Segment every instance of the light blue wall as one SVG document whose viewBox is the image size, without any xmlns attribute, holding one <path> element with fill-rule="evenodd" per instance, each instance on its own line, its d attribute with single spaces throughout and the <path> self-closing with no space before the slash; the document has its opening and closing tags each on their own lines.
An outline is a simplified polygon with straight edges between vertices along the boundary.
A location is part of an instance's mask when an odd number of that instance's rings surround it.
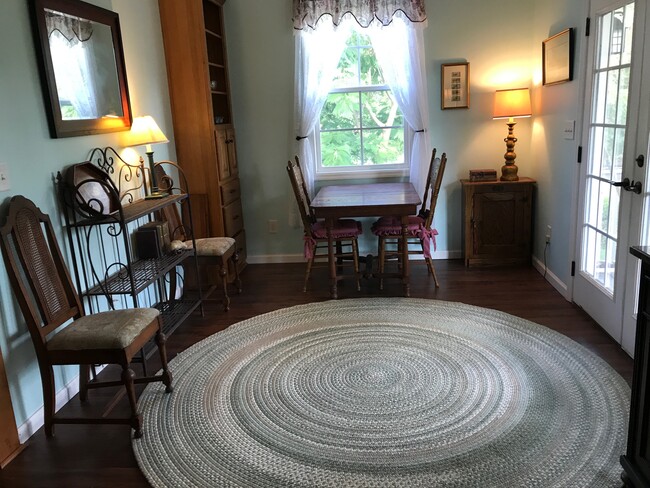
<svg viewBox="0 0 650 488">
<path fill-rule="evenodd" d="M 466 0 L 451 2 L 426 0 L 429 22 L 425 35 L 428 77 L 431 143 L 450 156 L 437 211 L 439 252 L 457 254 L 461 248 L 461 200 L 459 178 L 466 178 L 469 168 L 499 168 L 504 160 L 506 124 L 491 119 L 493 91 L 497 89 L 521 86 L 533 87 L 535 118 L 521 120 L 516 126 L 519 174 L 537 178 L 539 188 L 535 216 L 535 256 L 542 258 L 541 240 L 548 222 L 554 228 L 548 268 L 563 281 L 568 280 L 575 143 L 562 140 L 557 125 L 567 119 L 579 119 L 581 79 L 554 87 L 539 87 L 534 79 L 541 66 L 541 40 L 568 26 L 581 28 L 587 0 L 525 0 L 508 4 L 495 0 Z M 234 113 L 249 256 L 265 259 L 299 257 L 302 251 L 301 231 L 290 218 L 294 203 L 284 166 L 295 152 L 293 122 L 294 43 L 290 16 L 292 1 L 229 0 L 225 7 Z M 14 194 L 25 194 L 60 222 L 51 174 L 70 164 L 84 160 L 93 146 L 120 145 L 121 134 L 55 139 L 49 137 L 26 0 L 2 0 L 0 8 L 0 161 L 9 164 L 12 191 L 0 193 L 0 203 Z M 93 0 L 97 4 L 120 13 L 133 115 L 152 114 L 172 143 L 155 147 L 157 160 L 175 157 L 157 0 Z M 0 345 L 4 355 L 18 424 L 23 424 L 42 404 L 39 379 L 32 346 L 11 294 L 4 266 L 0 270 Z M 469 60 L 471 71 L 471 106 L 469 110 L 440 110 L 440 64 Z M 58 374 L 58 388 L 77 373 L 72 369 Z M 267 220 L 279 220 L 279 234 L 267 233 Z M 373 252 L 373 243 L 368 239 L 365 252 Z M 583 61 L 579 56 L 575 71 L 579 74 Z M 582 53 L 580 38 L 576 54 Z"/>
<path fill-rule="evenodd" d="M 430 137 L 433 146 L 447 152 L 449 160 L 436 212 L 439 255 L 461 256 L 461 178 L 467 178 L 470 168 L 501 168 L 507 128 L 503 120 L 492 121 L 493 93 L 497 89 L 527 86 L 533 90 L 535 116 L 531 119 L 518 119 L 515 133 L 519 140 L 515 146 L 520 174 L 540 180 L 535 219 L 535 256 L 541 259 L 544 251 L 540 244 L 547 221 L 553 228 L 553 246 L 548 255 L 551 269 L 563 282 L 568 279 L 569 232 L 572 191 L 572 165 L 566 162 L 573 157 L 575 146 L 556 137 L 540 138 L 542 129 L 548 135 L 556 133 L 558 120 L 576 119 L 582 80 L 553 87 L 537 88 L 535 77 L 541 70 L 541 41 L 566 26 L 581 27 L 586 0 L 561 1 L 529 0 L 508 3 L 507 7 L 499 0 L 467 0 L 452 2 L 426 0 L 429 22 L 425 35 L 430 117 Z M 301 230 L 290 217 L 293 199 L 285 171 L 286 161 L 294 155 L 293 106 L 294 46 L 290 20 L 291 0 L 264 3 L 254 0 L 238 0 L 226 2 L 228 48 L 233 98 L 249 256 L 250 260 L 299 257 L 301 252 Z M 470 62 L 471 94 L 470 110 L 440 110 L 440 67 L 442 63 Z M 268 234 L 268 219 L 279 220 L 279 234 Z M 373 240 L 367 235 L 361 252 L 375 252 Z M 578 59 L 576 72 L 582 63 Z"/>
<path fill-rule="evenodd" d="M 0 123 L 0 162 L 8 164 L 11 187 L 9 192 L 0 192 L 0 203 L 6 203 L 12 195 L 22 194 L 33 200 L 42 210 L 51 215 L 53 222 L 62 224 L 55 196 L 53 174 L 71 164 L 85 160 L 93 147 L 110 145 L 120 148 L 121 133 L 60 139 L 50 139 L 30 23 L 28 4 L 27 0 L 3 0 L 0 4 Z M 153 0 L 98 0 L 89 2 L 116 11 L 120 16 L 133 115 L 152 114 L 171 141 L 173 134 L 157 2 Z M 0 344 L 4 357 L 17 422 L 19 426 L 42 406 L 40 379 L 31 341 L 9 286 L 4 265 L 0 265 Z M 61 388 L 78 374 L 76 368 L 60 368 L 57 373 L 57 389 Z M 174 158 L 173 144 L 155 146 L 156 159 Z M 58 239 L 65 249 L 67 239 L 61 231 Z"/>
<path fill-rule="evenodd" d="M 579 167 L 577 163 L 577 149 L 580 143 L 582 124 L 582 103 L 586 54 L 585 20 L 588 14 L 588 1 L 545 0 L 536 2 L 531 51 L 540 56 L 542 40 L 570 27 L 575 28 L 575 62 L 572 82 L 542 87 L 541 80 L 541 63 L 537 67 L 532 98 L 534 115 L 532 141 L 532 151 L 534 155 L 534 170 L 532 174 L 537 180 L 537 202 L 534 223 L 534 255 L 543 260 L 547 224 L 552 226 L 552 239 L 546 253 L 548 268 L 563 283 L 571 287 L 570 264 L 574 254 L 572 237 L 578 184 L 577 174 Z M 564 140 L 563 130 L 566 120 L 575 120 L 575 140 Z"/>
</svg>

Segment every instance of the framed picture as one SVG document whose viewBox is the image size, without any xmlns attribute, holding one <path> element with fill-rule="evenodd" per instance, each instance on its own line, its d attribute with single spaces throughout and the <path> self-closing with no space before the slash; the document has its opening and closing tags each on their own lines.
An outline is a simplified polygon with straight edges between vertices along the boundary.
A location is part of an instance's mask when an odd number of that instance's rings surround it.
<svg viewBox="0 0 650 488">
<path fill-rule="evenodd" d="M 446 109 L 469 108 L 470 95 L 469 90 L 469 63 L 458 63 L 456 64 L 443 64 L 441 67 L 441 109 Z"/>
<path fill-rule="evenodd" d="M 543 85 L 550 85 L 570 81 L 572 80 L 573 64 L 573 28 L 569 28 L 547 39 L 542 42 L 542 53 Z"/>
</svg>

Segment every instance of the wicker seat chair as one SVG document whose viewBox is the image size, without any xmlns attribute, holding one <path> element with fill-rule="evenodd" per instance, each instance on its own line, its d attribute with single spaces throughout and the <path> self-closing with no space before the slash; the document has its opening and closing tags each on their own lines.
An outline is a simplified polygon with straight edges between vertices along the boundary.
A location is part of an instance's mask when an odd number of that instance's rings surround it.
<svg viewBox="0 0 650 488">
<path fill-rule="evenodd" d="M 85 316 L 80 299 L 73 285 L 55 236 L 50 219 L 34 203 L 22 196 L 14 196 L 9 203 L 6 223 L 0 230 L 0 244 L 11 285 L 29 330 L 36 353 L 42 382 L 45 416 L 44 423 L 46 436 L 51 437 L 54 432 L 54 424 L 94 423 L 99 424 L 130 424 L 136 438 L 142 435 L 142 417 L 137 411 L 134 384 L 161 381 L 166 387 L 166 392 L 172 392 L 172 376 L 168 370 L 165 343 L 160 312 L 152 307 L 109 311 Z M 55 394 L 53 365 L 80 365 L 80 400 L 86 401 L 88 388 L 125 385 L 131 413 L 129 418 L 111 418 L 61 417 L 55 414 Z M 155 339 L 160 354 L 162 373 L 154 376 L 136 378 L 131 366 L 131 360 L 150 339 Z M 116 364 L 122 367 L 121 381 L 89 381 L 90 364 Z"/>
<path fill-rule="evenodd" d="M 433 218 L 440 188 L 447 160 L 445 152 L 440 158 L 436 158 L 436 149 L 433 149 L 425 189 L 422 206 L 417 216 L 410 216 L 408 222 L 408 236 L 409 254 L 423 254 L 427 265 L 429 274 L 433 277 L 436 288 L 440 286 L 436 274 L 431 255 L 431 246 L 436 247 L 435 237 L 439 232 L 432 227 Z M 400 252 L 402 228 L 400 219 L 392 216 L 384 216 L 373 223 L 371 230 L 378 238 L 378 255 L 380 276 L 384 273 L 385 263 L 388 258 L 399 256 Z M 380 289 L 383 289 L 383 279 L 380 277 Z M 411 244 L 417 245 L 416 249 L 412 249 Z M 427 206 L 427 198 L 430 199 Z"/>
</svg>

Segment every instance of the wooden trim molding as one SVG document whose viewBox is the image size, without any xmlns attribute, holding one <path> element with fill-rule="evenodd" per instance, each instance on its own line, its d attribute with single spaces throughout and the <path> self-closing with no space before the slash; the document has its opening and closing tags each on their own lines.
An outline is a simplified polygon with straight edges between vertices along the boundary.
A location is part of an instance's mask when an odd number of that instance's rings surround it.
<svg viewBox="0 0 650 488">
<path fill-rule="evenodd" d="M 0 469 L 4 468 L 25 446 L 20 444 L 9 387 L 6 375 L 4 363 L 1 351 L 0 352 Z"/>
</svg>

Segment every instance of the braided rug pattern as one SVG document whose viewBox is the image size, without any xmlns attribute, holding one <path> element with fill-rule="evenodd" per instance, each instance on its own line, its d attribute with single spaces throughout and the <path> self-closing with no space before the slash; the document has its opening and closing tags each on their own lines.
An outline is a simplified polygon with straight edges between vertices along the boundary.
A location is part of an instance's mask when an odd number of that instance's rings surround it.
<svg viewBox="0 0 650 488">
<path fill-rule="evenodd" d="M 144 418 L 144 437 L 133 440 L 133 448 L 140 467 L 153 487 L 419 487 L 617 487 L 621 485 L 618 458 L 625 450 L 630 390 L 623 378 L 601 359 L 568 338 L 545 327 L 501 312 L 452 302 L 419 299 L 383 298 L 342 300 L 291 307 L 249 319 L 205 339 L 178 355 L 170 364 L 174 377 L 174 393 L 164 395 L 164 385 L 148 384 L 138 403 Z"/>
</svg>

